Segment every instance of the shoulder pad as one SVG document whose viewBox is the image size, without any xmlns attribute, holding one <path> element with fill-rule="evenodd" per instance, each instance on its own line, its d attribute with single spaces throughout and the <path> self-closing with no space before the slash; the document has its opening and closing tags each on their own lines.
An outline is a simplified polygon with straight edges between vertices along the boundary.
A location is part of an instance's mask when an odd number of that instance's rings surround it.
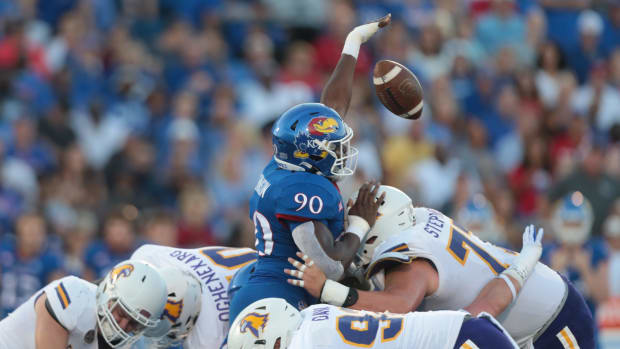
<svg viewBox="0 0 620 349">
<path fill-rule="evenodd" d="M 92 301 L 94 300 L 95 289 L 91 283 L 73 276 L 68 276 L 53 282 L 46 286 L 44 290 L 50 306 L 59 323 L 68 330 L 71 331 L 77 326 L 79 318 L 85 308 L 91 306 L 94 313 L 95 305 Z"/>
<path fill-rule="evenodd" d="M 136 259 L 145 261 L 149 262 L 153 262 L 153 260 L 157 260 L 160 256 L 159 254 L 167 247 L 153 244 L 144 244 L 134 251 L 130 258 L 131 259 Z"/>
<path fill-rule="evenodd" d="M 406 253 L 411 251 L 410 250 L 406 242 L 396 242 L 390 243 L 390 240 L 388 240 L 378 246 L 372 259 L 370 264 L 366 269 L 365 278 L 368 279 L 381 270 L 386 268 L 394 264 L 406 264 L 411 263 L 414 258 Z"/>
</svg>

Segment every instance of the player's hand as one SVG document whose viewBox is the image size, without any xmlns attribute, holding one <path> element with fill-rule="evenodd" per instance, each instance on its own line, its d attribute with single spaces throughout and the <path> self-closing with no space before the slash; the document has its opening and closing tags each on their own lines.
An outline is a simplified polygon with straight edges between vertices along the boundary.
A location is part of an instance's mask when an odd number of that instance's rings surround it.
<svg viewBox="0 0 620 349">
<path fill-rule="evenodd" d="M 544 229 L 540 228 L 536 232 L 535 226 L 531 224 L 526 227 L 523 234 L 523 245 L 520 254 L 526 253 L 537 260 L 541 258 L 542 252 L 542 238 L 544 235 Z"/>
<path fill-rule="evenodd" d="M 387 15 L 379 19 L 369 23 L 355 27 L 349 35 L 352 35 L 358 37 L 361 43 L 364 43 L 380 29 L 390 24 L 391 20 L 391 14 L 387 14 Z"/>
<path fill-rule="evenodd" d="M 368 182 L 361 186 L 358 193 L 357 199 L 347 214 L 362 217 L 372 228 L 376 220 L 378 210 L 386 195 L 384 191 L 377 199 L 378 190 L 379 192 L 380 183 L 375 181 L 371 182 Z"/>
<path fill-rule="evenodd" d="M 320 298 L 321 292 L 327 278 L 321 269 L 306 255 L 300 252 L 297 252 L 297 256 L 304 260 L 304 264 L 292 258 L 288 258 L 288 260 L 297 270 L 284 269 L 285 273 L 295 278 L 286 280 L 288 283 L 296 286 L 302 287 L 315 298 Z"/>
<path fill-rule="evenodd" d="M 534 225 L 530 225 L 525 228 L 523 235 L 523 246 L 518 256 L 515 257 L 511 266 L 503 272 L 505 274 L 511 277 L 522 287 L 525 281 L 529 278 L 540 258 L 542 253 L 542 238 L 544 234 L 544 230 L 540 227 L 537 232 Z"/>
</svg>

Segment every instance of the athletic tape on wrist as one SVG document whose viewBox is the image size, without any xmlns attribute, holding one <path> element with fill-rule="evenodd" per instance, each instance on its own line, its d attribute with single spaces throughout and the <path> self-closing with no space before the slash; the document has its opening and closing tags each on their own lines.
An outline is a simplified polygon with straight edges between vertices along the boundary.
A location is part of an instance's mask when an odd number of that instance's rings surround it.
<svg viewBox="0 0 620 349">
<path fill-rule="evenodd" d="M 500 279 L 504 280 L 507 285 L 509 288 L 512 295 L 512 298 L 511 303 L 515 301 L 516 299 L 517 293 L 513 283 L 507 275 L 503 273 L 502 272 L 499 276 Z"/>
<path fill-rule="evenodd" d="M 522 288 L 523 284 L 528 277 L 529 276 L 526 270 L 524 270 L 514 264 L 506 270 L 501 274 L 505 274 L 511 276 L 519 285 Z"/>
<path fill-rule="evenodd" d="M 346 54 L 352 56 L 357 60 L 362 41 L 359 33 L 352 31 L 346 38 L 342 52 L 342 54 Z"/>
<path fill-rule="evenodd" d="M 359 237 L 361 243 L 363 243 L 366 235 L 370 229 L 368 222 L 362 217 L 353 215 L 348 215 L 348 221 L 349 223 L 346 232 L 354 234 Z"/>
<path fill-rule="evenodd" d="M 343 285 L 335 281 L 327 279 L 325 283 L 321 292 L 320 298 L 321 302 L 337 306 L 343 306 L 347 301 L 349 294 L 349 287 Z"/>
</svg>

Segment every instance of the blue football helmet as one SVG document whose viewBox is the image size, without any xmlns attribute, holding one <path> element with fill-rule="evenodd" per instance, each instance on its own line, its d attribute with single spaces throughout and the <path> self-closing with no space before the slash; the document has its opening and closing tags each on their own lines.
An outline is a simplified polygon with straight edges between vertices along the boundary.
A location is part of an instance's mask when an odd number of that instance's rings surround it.
<svg viewBox="0 0 620 349">
<path fill-rule="evenodd" d="M 358 150 L 349 144 L 353 136 L 353 131 L 341 118 L 335 110 L 320 103 L 305 103 L 293 107 L 285 112 L 275 123 L 272 131 L 273 135 L 274 155 L 275 160 L 281 168 L 294 171 L 304 171 L 318 174 L 334 180 L 339 180 L 354 173 L 357 163 Z"/>
<path fill-rule="evenodd" d="M 592 206 L 587 198 L 580 191 L 576 191 L 568 194 L 561 199 L 555 204 L 552 215 L 551 222 L 555 238 L 562 243 L 575 244 L 581 244 L 585 242 L 590 235 L 594 217 Z"/>
</svg>

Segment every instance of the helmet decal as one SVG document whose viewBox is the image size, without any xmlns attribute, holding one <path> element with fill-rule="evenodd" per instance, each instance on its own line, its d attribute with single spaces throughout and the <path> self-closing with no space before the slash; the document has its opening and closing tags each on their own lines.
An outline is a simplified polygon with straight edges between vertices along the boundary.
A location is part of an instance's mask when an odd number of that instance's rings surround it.
<svg viewBox="0 0 620 349">
<path fill-rule="evenodd" d="M 308 129 L 311 135 L 319 136 L 327 134 L 334 133 L 338 130 L 339 126 L 338 121 L 331 117 L 320 116 L 322 117 L 316 117 L 311 120 L 308 124 Z"/>
<path fill-rule="evenodd" d="M 301 150 L 296 150 L 294 153 L 294 157 L 296 158 L 305 159 L 309 157 L 309 153 L 300 151 Z"/>
<path fill-rule="evenodd" d="M 240 325 L 240 329 L 241 333 L 245 333 L 249 330 L 257 339 L 259 335 L 259 329 L 263 329 L 268 321 L 269 317 L 269 314 L 260 314 L 253 312 L 245 316 L 241 321 Z"/>
<path fill-rule="evenodd" d="M 117 280 L 120 277 L 127 277 L 131 274 L 135 267 L 131 264 L 124 264 L 115 268 L 111 271 L 111 278 L 113 282 Z"/>
<path fill-rule="evenodd" d="M 168 319 L 171 323 L 175 323 L 181 315 L 183 308 L 183 301 L 182 299 L 176 302 L 170 299 L 168 299 L 166 305 L 165 304 L 163 315 L 162 313 L 162 318 L 168 318 Z"/>
</svg>

